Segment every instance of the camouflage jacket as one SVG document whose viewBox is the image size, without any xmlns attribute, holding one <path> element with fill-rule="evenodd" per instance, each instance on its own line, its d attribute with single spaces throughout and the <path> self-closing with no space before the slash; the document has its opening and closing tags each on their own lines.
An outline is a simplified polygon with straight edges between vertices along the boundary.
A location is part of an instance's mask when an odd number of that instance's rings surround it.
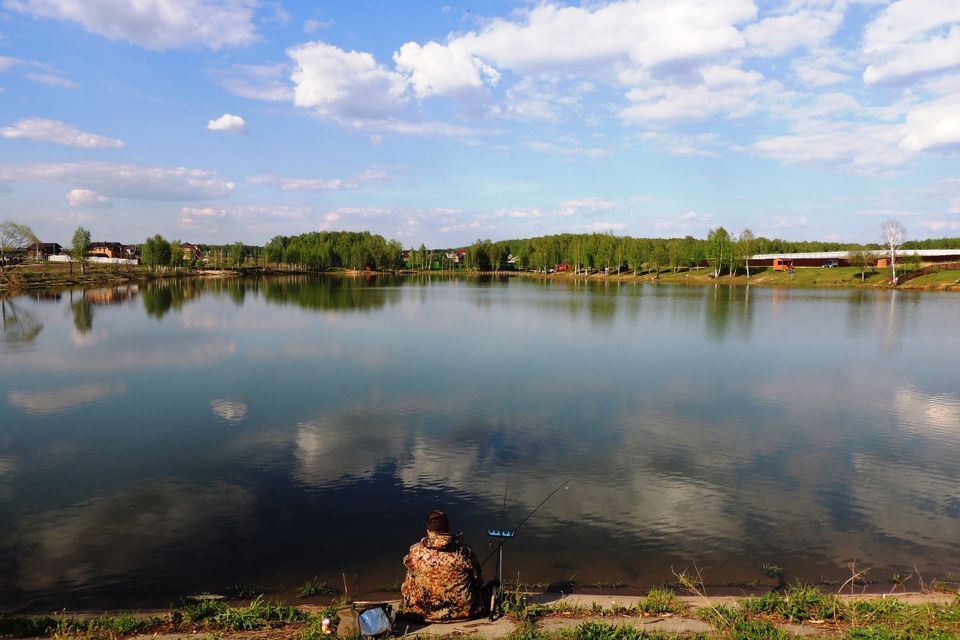
<svg viewBox="0 0 960 640">
<path fill-rule="evenodd" d="M 475 618 L 483 613 L 483 605 L 480 593 L 482 584 L 481 567 L 474 552 L 456 534 L 428 532 L 426 538 L 411 546 L 408 555 L 403 559 L 408 572 L 401 588 L 404 612 L 422 616 L 426 621 L 437 622 Z"/>
</svg>

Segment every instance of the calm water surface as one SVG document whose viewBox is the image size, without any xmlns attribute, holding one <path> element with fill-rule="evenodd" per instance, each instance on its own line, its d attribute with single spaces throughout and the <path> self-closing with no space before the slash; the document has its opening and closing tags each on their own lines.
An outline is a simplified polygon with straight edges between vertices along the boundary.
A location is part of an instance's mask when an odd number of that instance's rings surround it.
<svg viewBox="0 0 960 640">
<path fill-rule="evenodd" d="M 928 578 L 960 571 L 960 296 L 936 293 L 564 283 L 523 280 L 363 280 L 300 277 L 268 280 L 184 282 L 6 298 L 0 357 L 0 604 L 34 606 L 106 603 L 166 603 L 179 594 L 247 585 L 289 592 L 314 575 L 339 586 L 344 573 L 356 593 L 393 587 L 403 577 L 402 558 L 432 508 L 442 508 L 484 557 L 487 528 L 500 526 L 505 483 L 509 480 L 505 523 L 514 524 L 566 478 L 572 482 L 537 513 L 507 548 L 506 572 L 526 583 L 644 589 L 695 563 L 712 584 L 760 580 L 759 562 L 782 565 L 790 579 L 843 579 L 854 561 L 877 581 L 918 569 Z"/>
</svg>

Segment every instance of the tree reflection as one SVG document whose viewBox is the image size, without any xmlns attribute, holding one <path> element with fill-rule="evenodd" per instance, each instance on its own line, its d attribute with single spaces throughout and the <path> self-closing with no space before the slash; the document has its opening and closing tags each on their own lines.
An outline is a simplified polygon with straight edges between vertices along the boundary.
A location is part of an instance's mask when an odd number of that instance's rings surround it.
<svg viewBox="0 0 960 640">
<path fill-rule="evenodd" d="M 82 296 L 80 298 L 71 303 L 71 309 L 74 327 L 81 334 L 85 334 L 91 331 L 93 322 L 94 313 L 92 303 L 86 297 Z"/>
<path fill-rule="evenodd" d="M 292 304 L 305 309 L 318 310 L 355 310 L 368 311 L 381 308 L 389 302 L 394 303 L 399 300 L 399 291 L 375 286 L 365 286 L 356 280 L 340 278 L 326 278 L 296 277 L 273 278 L 260 282 L 260 291 L 265 301 L 276 304 Z"/>
<path fill-rule="evenodd" d="M 731 287 L 723 287 L 714 284 L 713 290 L 708 292 L 705 305 L 707 325 L 707 335 L 716 342 L 723 342 L 726 338 L 729 331 L 730 317 L 730 293 Z"/>
<path fill-rule="evenodd" d="M 12 348 L 24 345 L 36 339 L 43 329 L 43 324 L 30 311 L 19 306 L 11 300 L 5 299 L 0 299 L 0 315 L 2 315 L 2 327 L 5 345 Z"/>
<path fill-rule="evenodd" d="M 141 290 L 145 310 L 148 316 L 161 319 L 172 309 L 179 311 L 185 303 L 200 296 L 202 286 L 199 282 L 191 280 L 178 280 L 174 281 L 158 281 L 150 284 Z"/>
</svg>

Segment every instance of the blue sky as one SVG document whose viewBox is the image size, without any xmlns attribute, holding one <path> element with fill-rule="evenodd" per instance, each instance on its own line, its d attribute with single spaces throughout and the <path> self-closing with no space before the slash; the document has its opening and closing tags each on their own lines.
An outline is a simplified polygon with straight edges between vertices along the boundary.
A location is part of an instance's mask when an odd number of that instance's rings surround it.
<svg viewBox="0 0 960 640">
<path fill-rule="evenodd" d="M 484 2 L 478 4 L 275 0 L 0 0 L 0 218 L 29 224 L 43 240 L 67 243 L 77 225 L 89 228 L 95 240 L 138 242 L 155 233 L 185 241 L 265 243 L 271 236 L 317 230 L 370 230 L 411 246 L 456 247 L 480 238 L 502 239 L 555 233 L 596 231 L 647 237 L 705 236 L 711 226 L 793 239 L 877 241 L 883 220 L 898 218 L 912 238 L 960 236 L 960 2 L 945 0 L 846 1 L 658 0 L 572 3 Z"/>
</svg>

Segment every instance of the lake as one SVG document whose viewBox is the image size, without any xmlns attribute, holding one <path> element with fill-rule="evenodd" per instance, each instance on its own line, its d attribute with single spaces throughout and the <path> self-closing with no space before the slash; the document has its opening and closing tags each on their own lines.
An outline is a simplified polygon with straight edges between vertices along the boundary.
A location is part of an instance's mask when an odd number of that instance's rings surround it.
<svg viewBox="0 0 960 640">
<path fill-rule="evenodd" d="M 960 570 L 960 296 L 936 292 L 663 286 L 629 283 L 505 279 L 294 277 L 183 281 L 33 294 L 5 299 L 0 347 L 0 603 L 37 607 L 167 604 L 185 593 L 263 590 L 289 595 L 314 576 L 340 590 L 345 579 L 353 595 L 395 589 L 403 577 L 402 556 L 420 536 L 429 510 L 440 507 L 483 559 L 488 555 L 487 528 L 513 527 L 555 489 L 562 486 L 505 548 L 506 578 L 547 588 L 636 592 L 675 580 L 673 573 L 697 566 L 709 585 L 771 584 L 759 565 L 778 564 L 788 578 L 838 584 L 851 575 L 850 563 L 886 590 L 896 574 L 930 579 Z"/>
</svg>

